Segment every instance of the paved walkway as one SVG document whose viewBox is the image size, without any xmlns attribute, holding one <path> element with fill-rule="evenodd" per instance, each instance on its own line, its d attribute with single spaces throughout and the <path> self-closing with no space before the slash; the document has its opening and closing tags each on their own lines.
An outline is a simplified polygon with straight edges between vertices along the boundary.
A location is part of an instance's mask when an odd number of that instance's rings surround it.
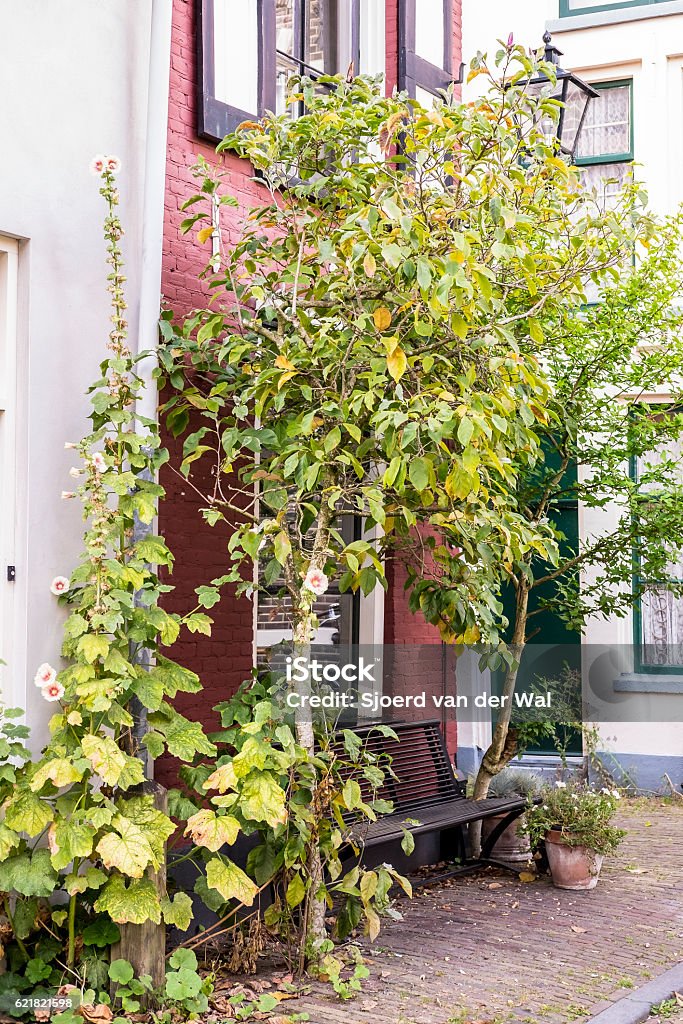
<svg viewBox="0 0 683 1024">
<path fill-rule="evenodd" d="M 619 823 L 629 832 L 617 855 L 606 860 L 598 887 L 590 893 L 573 893 L 555 889 L 547 878 L 524 884 L 513 875 L 488 871 L 418 892 L 416 899 L 400 901 L 403 922 L 386 921 L 374 947 L 367 947 L 366 958 L 372 973 L 358 999 L 343 1004 L 316 985 L 306 997 L 288 1002 L 287 1012 L 308 1011 L 312 1024 L 500 1024 L 557 1024 L 583 1020 L 683 958 L 683 802 L 638 801 L 624 805 Z"/>
</svg>

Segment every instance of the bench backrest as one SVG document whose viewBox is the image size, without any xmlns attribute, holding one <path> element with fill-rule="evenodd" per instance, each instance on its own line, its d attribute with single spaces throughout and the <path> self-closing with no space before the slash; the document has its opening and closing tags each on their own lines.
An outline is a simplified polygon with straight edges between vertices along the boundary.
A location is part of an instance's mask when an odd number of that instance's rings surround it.
<svg viewBox="0 0 683 1024">
<path fill-rule="evenodd" d="M 399 740 L 384 736 L 370 725 L 351 730 L 362 739 L 367 750 L 377 755 L 386 754 L 391 758 L 391 767 L 397 778 L 392 778 L 387 771 L 384 784 L 376 793 L 377 797 L 393 801 L 394 812 L 400 812 L 410 816 L 410 811 L 461 798 L 440 729 L 440 723 L 437 719 L 424 721 L 389 723 Z M 364 799 L 370 795 L 364 792 Z"/>
</svg>

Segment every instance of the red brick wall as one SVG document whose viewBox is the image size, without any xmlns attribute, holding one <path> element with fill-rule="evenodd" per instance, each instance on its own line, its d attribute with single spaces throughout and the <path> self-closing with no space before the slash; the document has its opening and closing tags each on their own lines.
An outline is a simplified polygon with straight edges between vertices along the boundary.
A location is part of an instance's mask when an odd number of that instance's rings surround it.
<svg viewBox="0 0 683 1024">
<path fill-rule="evenodd" d="M 216 156 L 214 148 L 197 137 L 195 0 L 174 0 L 171 57 L 162 291 L 165 304 L 182 313 L 205 303 L 205 293 L 199 277 L 209 255 L 208 246 L 201 246 L 190 236 L 180 236 L 180 223 L 185 215 L 179 207 L 196 189 L 191 169 L 199 154 L 227 171 L 226 186 L 247 208 L 259 194 L 259 188 L 251 179 L 250 166 L 230 155 Z M 178 708 L 214 727 L 213 705 L 230 695 L 249 673 L 252 657 L 252 603 L 229 594 L 210 613 L 215 620 L 212 638 L 185 635 L 174 647 L 173 656 L 200 674 L 204 688 L 202 694 L 178 696 Z M 209 528 L 200 517 L 201 500 L 188 483 L 166 467 L 161 476 L 168 495 L 160 511 L 160 529 L 177 558 L 171 582 L 177 587 L 166 603 L 170 610 L 184 611 L 191 605 L 194 587 L 224 572 L 227 537 L 220 527 Z M 408 611 L 400 568 L 391 571 L 391 587 L 387 598 L 385 624 L 387 643 L 438 644 L 438 632 Z M 386 0 L 386 91 L 391 92 L 396 84 L 398 67 L 398 0 Z M 223 206 L 221 215 L 228 243 L 233 232 L 237 232 L 242 211 Z M 460 0 L 455 0 L 456 15 L 453 28 L 455 65 L 460 59 Z M 171 448 L 173 460 L 177 466 L 178 445 L 165 435 L 164 442 Z M 172 764 L 160 765 L 160 776 L 172 777 Z"/>
</svg>

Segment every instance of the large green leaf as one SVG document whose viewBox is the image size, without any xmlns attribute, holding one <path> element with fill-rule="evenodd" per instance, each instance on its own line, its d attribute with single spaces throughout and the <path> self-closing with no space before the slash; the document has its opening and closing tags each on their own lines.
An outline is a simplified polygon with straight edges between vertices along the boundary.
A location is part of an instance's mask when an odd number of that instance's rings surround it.
<svg viewBox="0 0 683 1024">
<path fill-rule="evenodd" d="M 58 870 L 64 869 L 75 857 L 82 858 L 89 857 L 92 852 L 94 838 L 96 833 L 94 828 L 87 824 L 65 819 L 58 819 L 51 827 L 50 831 L 51 849 L 51 859 L 53 867 Z"/>
<path fill-rule="evenodd" d="M 88 734 L 83 737 L 81 744 L 84 756 L 90 761 L 93 771 L 99 775 L 108 786 L 116 786 L 126 763 L 126 755 L 118 746 L 113 738 L 94 734 Z"/>
<path fill-rule="evenodd" d="M 230 815 L 219 816 L 213 811 L 209 809 L 202 809 L 189 818 L 186 829 L 185 834 L 189 835 L 194 843 L 216 853 L 225 844 L 232 845 L 235 841 L 240 830 L 239 820 Z"/>
<path fill-rule="evenodd" d="M 251 906 L 258 891 L 256 884 L 234 863 L 221 858 L 214 858 L 207 863 L 206 878 L 209 887 L 218 891 L 226 901 L 234 899 L 247 906 Z"/>
<path fill-rule="evenodd" d="M 19 791 L 6 806 L 5 821 L 8 827 L 18 832 L 24 831 L 31 837 L 38 835 L 53 820 L 53 811 L 50 805 L 31 791 Z"/>
<path fill-rule="evenodd" d="M 45 897 L 50 896 L 56 887 L 58 880 L 58 876 L 51 863 L 49 850 L 43 848 L 37 850 L 32 853 L 27 850 L 22 853 L 11 856 L 0 863 L 0 892 L 10 892 L 15 891 L 25 896 L 38 896 Z"/>
<path fill-rule="evenodd" d="M 159 897 L 153 882 L 146 878 L 132 880 L 128 886 L 121 874 L 115 874 L 110 879 L 95 903 L 95 909 L 100 912 L 108 913 L 112 920 L 119 924 L 127 923 L 141 924 L 149 920 L 157 924 L 161 921 L 161 907 Z"/>
<path fill-rule="evenodd" d="M 239 803 L 239 807 L 244 817 L 252 820 L 265 822 L 273 826 L 285 822 L 287 818 L 285 799 L 285 792 L 273 775 L 267 772 L 252 771 L 242 784 Z"/>
<path fill-rule="evenodd" d="M 161 900 L 161 909 L 164 922 L 168 925 L 175 925 L 179 930 L 184 931 L 188 928 L 192 919 L 192 899 L 185 892 L 180 892 L 175 894 L 172 901 L 167 896 Z"/>
</svg>

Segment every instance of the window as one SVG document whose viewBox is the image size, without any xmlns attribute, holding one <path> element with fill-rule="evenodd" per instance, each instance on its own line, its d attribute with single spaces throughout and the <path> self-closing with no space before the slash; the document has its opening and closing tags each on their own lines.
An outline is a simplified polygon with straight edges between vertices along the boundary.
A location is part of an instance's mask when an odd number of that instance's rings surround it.
<svg viewBox="0 0 683 1024">
<path fill-rule="evenodd" d="M 567 17 L 582 14 L 646 6 L 662 2 L 666 0 L 560 0 L 560 17 Z"/>
<path fill-rule="evenodd" d="M 284 112 L 288 79 L 295 74 L 305 74 L 312 78 L 322 74 L 346 73 L 352 64 L 355 72 L 374 73 L 384 72 L 384 0 L 197 0 L 199 60 L 198 93 L 199 135 L 217 142 L 243 121 L 260 117 L 267 111 Z M 302 111 L 293 109 L 291 114 L 296 117 Z"/>
<path fill-rule="evenodd" d="M 671 590 L 671 583 L 683 583 L 683 551 L 672 550 L 665 553 L 666 560 L 657 579 L 643 576 L 642 555 L 640 551 L 634 552 L 634 592 L 639 595 L 634 611 L 635 668 L 637 672 L 662 673 L 683 672 L 683 598 Z M 669 476 L 673 483 L 680 485 L 683 481 L 683 443 L 680 437 L 664 437 L 656 452 L 645 459 L 635 458 L 631 460 L 631 477 L 641 483 L 642 501 L 658 501 L 658 495 L 653 483 L 647 483 L 648 471 L 666 460 L 672 465 Z M 652 412 L 653 418 L 661 419 L 670 414 L 664 405 L 662 411 Z"/>
<path fill-rule="evenodd" d="M 256 613 L 256 665 L 265 665 L 268 659 L 268 649 L 278 644 L 292 641 L 291 602 L 289 597 L 282 594 L 282 580 L 277 563 L 258 564 L 261 590 L 258 591 Z M 340 593 L 337 581 L 333 581 L 328 590 L 315 601 L 314 609 L 319 625 L 312 643 L 320 645 L 349 648 L 360 643 L 360 591 Z M 347 543 L 361 538 L 361 521 L 353 516 L 343 516 L 338 524 Z"/>
<path fill-rule="evenodd" d="M 433 96 L 446 89 L 454 82 L 460 83 L 462 79 L 462 67 L 457 79 L 453 73 L 453 24 L 454 12 L 452 0 L 399 0 L 399 88 L 427 106 L 431 105 Z"/>
<path fill-rule="evenodd" d="M 633 158 L 632 85 L 631 79 L 617 82 L 592 84 L 599 95 L 589 103 L 576 147 L 575 164 L 582 168 L 582 177 L 585 184 L 596 189 L 603 205 L 609 206 L 610 200 L 619 190 L 630 174 Z"/>
</svg>

